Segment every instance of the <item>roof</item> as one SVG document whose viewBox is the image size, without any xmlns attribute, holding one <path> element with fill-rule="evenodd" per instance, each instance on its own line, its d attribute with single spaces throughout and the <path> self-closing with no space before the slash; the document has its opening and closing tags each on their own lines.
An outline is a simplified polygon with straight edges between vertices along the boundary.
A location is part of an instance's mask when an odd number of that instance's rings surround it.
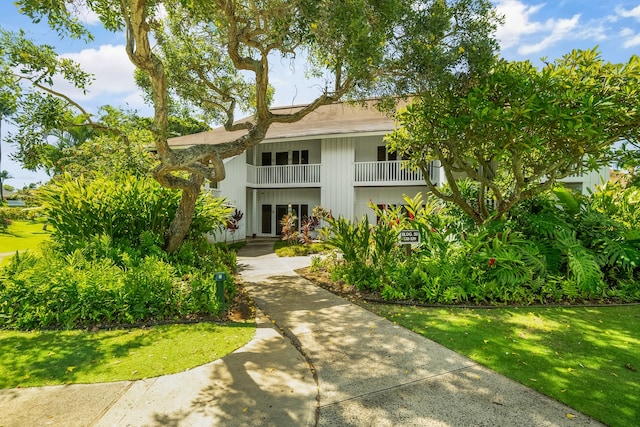
<svg viewBox="0 0 640 427">
<path fill-rule="evenodd" d="M 372 133 L 391 132 L 395 127 L 394 121 L 390 118 L 373 107 L 373 101 L 368 101 L 365 106 L 342 102 L 322 106 L 310 113 L 298 122 L 292 123 L 274 123 L 269 127 L 264 141 L 294 138 L 308 138 L 323 136 L 363 133 Z M 217 144 L 233 141 L 245 134 L 245 130 L 230 132 L 221 127 L 209 131 L 172 138 L 168 139 L 169 145 L 175 147 L 202 144 Z M 288 114 L 301 110 L 305 106 L 278 107 L 271 110 L 274 114 Z M 245 117 L 241 122 L 250 119 Z"/>
</svg>

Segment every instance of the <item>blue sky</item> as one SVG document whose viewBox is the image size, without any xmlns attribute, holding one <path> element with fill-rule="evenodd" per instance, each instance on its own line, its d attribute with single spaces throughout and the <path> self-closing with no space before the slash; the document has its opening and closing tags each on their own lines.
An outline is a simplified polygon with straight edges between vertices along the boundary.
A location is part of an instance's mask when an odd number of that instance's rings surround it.
<svg viewBox="0 0 640 427">
<path fill-rule="evenodd" d="M 542 57 L 553 60 L 574 49 L 587 49 L 598 46 L 604 59 L 613 62 L 625 62 L 634 54 L 640 54 L 640 0 L 562 0 L 548 1 L 526 0 L 494 0 L 497 9 L 505 18 L 505 24 L 499 28 L 497 35 L 501 46 L 501 55 L 510 60 L 530 60 L 539 66 Z M 44 23 L 34 25 L 27 18 L 20 16 L 12 2 L 4 0 L 0 6 L 0 26 L 6 30 L 25 29 L 31 38 L 39 42 L 54 45 L 59 53 L 74 59 L 82 64 L 85 70 L 95 75 L 95 81 L 86 96 L 69 88 L 66 92 L 91 112 L 101 105 L 112 105 L 135 109 L 143 113 L 151 110 L 143 104 L 140 93 L 133 82 L 133 68 L 126 55 L 124 48 L 124 35 L 100 31 L 100 24 L 91 13 L 83 13 L 82 18 L 89 24 L 96 37 L 94 43 L 86 44 L 68 39 L 62 40 Z M 275 105 L 301 104 L 310 101 L 320 89 L 316 82 L 305 81 L 302 76 L 303 66 L 299 64 L 294 66 L 288 64 L 275 64 L 272 68 L 272 82 L 276 88 Z M 14 178 L 5 182 L 18 188 L 31 182 L 46 181 L 47 177 L 44 173 L 25 171 L 7 157 L 12 148 L 3 143 L 1 168 L 9 171 Z M 13 129 L 3 121 L 2 138 Z"/>
</svg>

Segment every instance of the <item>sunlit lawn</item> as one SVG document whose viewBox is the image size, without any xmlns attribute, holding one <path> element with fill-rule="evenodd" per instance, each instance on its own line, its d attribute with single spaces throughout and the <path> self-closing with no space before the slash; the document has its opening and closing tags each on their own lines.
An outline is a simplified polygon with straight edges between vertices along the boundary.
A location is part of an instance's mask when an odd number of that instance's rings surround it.
<svg viewBox="0 0 640 427">
<path fill-rule="evenodd" d="M 0 232 L 0 253 L 21 251 L 29 249 L 35 249 L 44 241 L 49 239 L 51 226 L 48 231 L 43 229 L 44 221 L 14 221 L 9 227 L 6 232 Z"/>
<path fill-rule="evenodd" d="M 98 332 L 76 331 L 58 331 L 30 332 L 0 331 L 0 388 L 27 387 L 60 384 L 106 382 L 146 378 L 183 371 L 218 359 L 244 345 L 253 337 L 256 323 L 200 323 L 188 325 L 166 325 L 140 329 L 102 331 Z"/>
<path fill-rule="evenodd" d="M 368 308 L 408 328 L 515 380 L 537 390 L 611 426 L 640 426 L 640 306 L 577 308 L 530 308 L 484 309 L 424 308 L 368 304 Z"/>
</svg>

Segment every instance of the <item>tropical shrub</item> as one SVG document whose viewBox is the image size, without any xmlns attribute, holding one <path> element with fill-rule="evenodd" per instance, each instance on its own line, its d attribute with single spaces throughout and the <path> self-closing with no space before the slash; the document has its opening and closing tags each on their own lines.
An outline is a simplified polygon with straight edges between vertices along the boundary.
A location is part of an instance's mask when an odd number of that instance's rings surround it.
<svg viewBox="0 0 640 427">
<path fill-rule="evenodd" d="M 519 204 L 503 219 L 481 226 L 471 226 L 455 219 L 456 211 L 433 201 L 423 202 L 420 194 L 413 198 L 405 197 L 405 206 L 380 208 L 372 204 L 379 223 L 371 227 L 365 219 L 355 224 L 343 219 L 330 221 L 331 237 L 327 242 L 342 253 L 342 260 L 328 266 L 334 277 L 363 288 L 379 291 L 382 298 L 392 300 L 411 300 L 426 303 L 451 304 L 525 304 L 615 300 L 640 301 L 640 234 L 637 226 L 631 227 L 599 211 L 597 197 L 585 198 L 560 188 Z M 422 240 L 409 251 L 401 251 L 397 240 L 398 231 L 403 228 L 418 229 Z"/>
<path fill-rule="evenodd" d="M 187 265 L 184 259 L 168 259 L 159 248 L 144 254 L 138 249 L 116 247 L 112 245 L 107 236 L 95 240 L 84 248 L 65 254 L 50 247 L 44 249 L 42 254 L 28 252 L 14 257 L 6 268 L 0 270 L 0 328 L 23 329 L 48 328 L 73 328 L 100 325 L 117 325 L 164 321 L 201 316 L 217 316 L 225 307 L 224 302 L 217 299 L 213 271 L 230 271 L 219 262 L 213 264 L 204 262 Z M 230 299 L 236 289 L 229 278 L 225 284 Z"/>
<path fill-rule="evenodd" d="M 8 227 L 11 225 L 12 221 L 8 212 L 7 213 L 5 208 L 0 208 L 0 231 L 4 232 L 8 230 Z"/>
<path fill-rule="evenodd" d="M 235 252 L 208 243 L 204 236 L 206 232 L 221 225 L 231 211 L 219 200 L 203 197 L 199 199 L 191 233 L 177 252 L 169 254 L 162 249 L 163 235 L 168 225 L 169 213 L 176 210 L 178 198 L 149 178 L 128 176 L 113 179 L 97 176 L 89 180 L 66 175 L 40 191 L 45 211 L 54 227 L 53 240 L 39 252 L 16 255 L 7 267 L 0 270 L 0 328 L 32 329 L 37 328 L 71 328 L 98 325 L 117 325 L 216 316 L 225 308 L 225 303 L 217 298 L 214 276 L 219 271 L 228 273 L 235 270 Z M 235 287 L 228 274 L 225 284 L 227 298 L 233 298 Z"/>
<path fill-rule="evenodd" d="M 70 252 L 92 236 L 103 235 L 129 246 L 137 246 L 140 242 L 140 236 L 146 231 L 163 236 L 177 208 L 180 194 L 160 186 L 153 178 L 130 176 L 111 177 L 99 176 L 89 179 L 64 174 L 49 185 L 42 187 L 39 191 L 45 214 L 54 228 L 52 238 L 64 252 Z M 199 199 L 189 236 L 195 238 L 219 227 L 230 213 L 230 209 L 223 206 L 223 201 L 203 194 Z"/>
</svg>

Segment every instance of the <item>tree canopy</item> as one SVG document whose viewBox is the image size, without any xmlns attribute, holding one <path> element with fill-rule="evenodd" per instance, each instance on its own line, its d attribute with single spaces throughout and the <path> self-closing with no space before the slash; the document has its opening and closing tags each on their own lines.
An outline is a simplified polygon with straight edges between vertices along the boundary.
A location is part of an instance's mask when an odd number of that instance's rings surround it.
<svg viewBox="0 0 640 427">
<path fill-rule="evenodd" d="M 126 52 L 137 69 L 137 79 L 146 90 L 154 108 L 153 140 L 160 162 L 152 173 L 163 186 L 182 190 L 182 203 L 165 241 L 167 250 L 176 251 L 188 229 L 195 201 L 205 178 L 215 183 L 225 178 L 223 159 L 234 156 L 262 141 L 270 124 L 296 122 L 321 105 L 335 102 L 349 93 L 356 98 L 374 94 L 398 94 L 416 91 L 455 75 L 461 70 L 473 70 L 484 67 L 496 48 L 493 31 L 498 20 L 488 0 L 446 0 L 424 1 L 384 0 L 165 0 L 95 0 L 84 4 L 97 14 L 107 30 L 126 32 Z M 289 60 L 299 56 L 306 58 L 309 75 L 324 77 L 325 87 L 309 105 L 294 114 L 275 114 L 270 110 L 273 88 L 270 84 L 270 65 L 273 60 Z M 214 145 L 199 145 L 176 152 L 168 144 L 168 115 L 175 107 L 199 111 L 203 116 L 220 122 L 229 130 L 244 130 L 245 134 L 233 142 Z M 36 21 L 46 18 L 50 26 L 62 34 L 89 39 L 90 35 L 73 13 L 77 0 L 21 0 L 16 3 L 22 12 Z M 240 109 L 253 112 L 251 119 L 237 122 L 234 115 Z"/>
<path fill-rule="evenodd" d="M 427 91 L 397 117 L 400 126 L 389 138 L 390 146 L 403 156 L 410 159 L 413 166 L 426 171 L 431 160 L 439 161 L 447 178 L 449 193 L 427 181 L 428 188 L 438 197 L 457 204 L 478 224 L 500 217 L 520 200 L 531 198 L 564 177 L 596 170 L 612 161 L 612 145 L 621 140 L 637 140 L 640 121 L 640 59 L 634 55 L 626 64 L 614 64 L 603 61 L 597 49 L 583 51 L 575 50 L 539 69 L 528 62 L 497 61 L 489 73 L 472 82 L 454 86 L 450 90 Z M 477 182 L 479 189 L 475 200 L 466 199 L 457 183 L 462 177 Z M 488 209 L 487 201 L 493 199 L 496 209 Z"/>
</svg>

